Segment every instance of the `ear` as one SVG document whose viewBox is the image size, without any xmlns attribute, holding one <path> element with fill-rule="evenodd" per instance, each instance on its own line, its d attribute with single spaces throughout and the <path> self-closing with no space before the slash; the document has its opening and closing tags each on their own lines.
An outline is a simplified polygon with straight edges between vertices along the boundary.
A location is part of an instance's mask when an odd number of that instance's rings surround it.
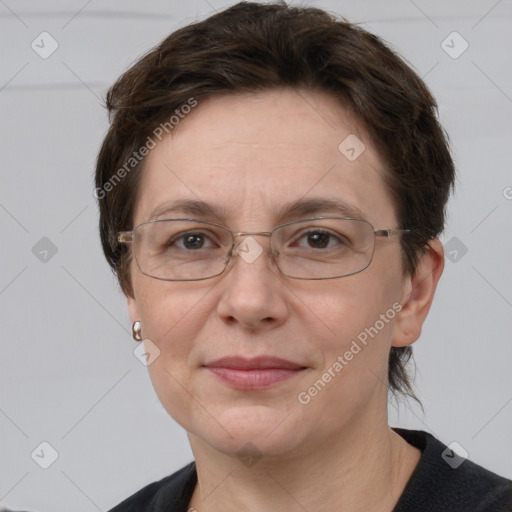
<svg viewBox="0 0 512 512">
<path fill-rule="evenodd" d="M 428 242 L 428 248 L 419 261 L 415 274 L 405 279 L 401 300 L 402 308 L 397 316 L 392 341 L 392 347 L 403 347 L 414 343 L 420 336 L 423 324 L 430 309 L 437 285 L 444 268 L 444 251 L 441 242 L 437 238 Z"/>
</svg>

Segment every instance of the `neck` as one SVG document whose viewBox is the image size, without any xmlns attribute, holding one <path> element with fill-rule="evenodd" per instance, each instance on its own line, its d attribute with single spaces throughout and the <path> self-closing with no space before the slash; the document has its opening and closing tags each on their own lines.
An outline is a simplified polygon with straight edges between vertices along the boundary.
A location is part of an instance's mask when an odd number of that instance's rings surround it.
<svg viewBox="0 0 512 512">
<path fill-rule="evenodd" d="M 294 511 L 319 510 L 391 512 L 394 507 L 419 460 L 421 452 L 410 445 L 387 426 L 387 416 L 384 422 L 363 424 L 358 424 L 331 439 L 323 438 L 321 444 L 297 451 L 287 457 L 271 458 L 264 455 L 254 463 L 245 465 L 236 457 L 219 452 L 195 436 L 189 435 L 196 462 L 198 481 L 188 509 L 206 512 L 222 510 L 227 512 L 244 510 L 262 512 L 280 510 Z"/>
</svg>

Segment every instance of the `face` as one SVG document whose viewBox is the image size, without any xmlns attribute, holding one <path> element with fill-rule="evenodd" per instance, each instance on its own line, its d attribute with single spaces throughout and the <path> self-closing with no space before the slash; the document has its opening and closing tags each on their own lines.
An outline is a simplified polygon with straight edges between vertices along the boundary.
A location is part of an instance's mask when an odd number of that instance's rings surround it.
<svg viewBox="0 0 512 512">
<path fill-rule="evenodd" d="M 388 354 L 397 330 L 397 313 L 409 282 L 402 275 L 399 238 L 377 239 L 372 264 L 359 274 L 331 280 L 297 280 L 280 275 L 270 255 L 268 237 L 254 237 L 264 250 L 253 262 L 237 256 L 227 272 L 210 280 L 182 282 L 162 281 L 143 275 L 133 260 L 131 270 L 134 295 L 127 300 L 131 319 L 142 323 L 142 336 L 156 345 L 161 353 L 148 368 L 155 390 L 168 413 L 189 432 L 191 440 L 227 454 L 236 454 L 248 441 L 269 458 L 301 453 L 324 446 L 326 441 L 371 425 L 385 417 Z M 155 211 L 176 200 L 189 199 L 209 203 L 218 210 L 215 216 L 181 211 L 163 212 L 157 218 L 191 217 L 223 224 L 233 231 L 262 232 L 284 222 L 279 212 L 290 203 L 310 199 L 341 201 L 354 207 L 377 229 L 398 227 L 395 209 L 383 181 L 384 166 L 367 137 L 336 99 L 321 92 L 281 90 L 261 93 L 218 96 L 202 102 L 147 156 L 135 211 L 134 226 L 153 217 Z M 276 357 L 292 363 L 296 369 L 260 371 L 260 377 L 269 385 L 252 387 L 245 371 L 213 368 L 212 363 L 221 358 L 245 358 Z M 352 152 L 337 148 L 351 133 L 364 143 L 366 149 L 354 160 Z M 321 210 L 288 220 L 342 214 Z"/>
</svg>

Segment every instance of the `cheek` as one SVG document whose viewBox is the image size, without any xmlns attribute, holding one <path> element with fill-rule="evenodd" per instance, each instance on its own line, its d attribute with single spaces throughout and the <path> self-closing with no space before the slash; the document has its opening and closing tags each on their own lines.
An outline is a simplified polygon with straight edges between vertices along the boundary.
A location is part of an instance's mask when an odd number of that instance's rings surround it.
<svg viewBox="0 0 512 512">
<path fill-rule="evenodd" d="M 319 287 L 301 291 L 301 302 L 315 314 L 309 316 L 318 324 L 316 328 L 320 333 L 321 328 L 326 333 L 330 333 L 332 338 L 345 341 L 355 337 L 366 328 L 371 326 L 379 319 L 380 315 L 386 312 L 400 296 L 398 288 L 390 283 L 386 284 L 375 279 L 370 272 L 352 275 Z M 315 329 L 314 323 L 310 329 Z"/>
<path fill-rule="evenodd" d="M 294 398 L 298 405 L 304 424 L 311 424 L 317 432 L 322 431 L 327 436 L 336 434 L 343 425 L 357 420 L 373 404 L 377 410 L 381 407 L 387 392 L 387 364 L 394 318 L 396 314 L 391 299 L 386 291 L 369 289 L 359 280 L 356 287 L 349 286 L 350 280 L 315 295 L 315 302 L 303 301 L 316 306 L 318 312 L 322 311 L 322 319 L 329 327 L 329 331 L 319 320 L 303 325 L 304 330 L 312 334 L 314 349 L 321 357 L 322 363 L 303 381 Z M 381 314 L 385 315 L 385 320 L 381 320 Z"/>
<path fill-rule="evenodd" d="M 188 377 L 188 368 L 194 346 L 194 342 L 205 320 L 205 301 L 202 300 L 205 293 L 204 289 L 200 292 L 192 286 L 185 290 L 184 285 L 148 279 L 147 281 L 141 279 L 138 284 L 136 297 L 142 329 L 143 338 L 150 340 L 157 348 L 159 352 L 158 358 L 148 368 L 151 377 L 158 394 L 160 388 L 169 389 L 169 381 L 175 380 L 185 385 Z"/>
<path fill-rule="evenodd" d="M 148 367 L 149 374 L 156 393 L 163 406 L 176 421 L 189 430 L 190 411 L 195 409 L 194 398 L 190 391 L 193 386 L 191 368 L 196 340 L 205 320 L 205 301 L 201 300 L 206 292 L 204 291 L 178 289 L 180 285 L 155 281 L 155 285 L 151 284 L 151 289 L 142 289 L 138 299 L 144 338 L 149 338 L 159 350 L 159 355 Z"/>
<path fill-rule="evenodd" d="M 195 331 L 200 328 L 199 321 L 203 309 L 202 298 L 209 291 L 189 283 L 179 283 L 160 281 L 145 276 L 141 276 L 136 279 L 135 287 L 137 304 L 144 337 L 150 339 L 159 346 L 162 350 L 166 351 L 171 347 L 178 350 L 183 346 L 186 337 L 193 337 Z"/>
<path fill-rule="evenodd" d="M 303 319 L 312 319 L 305 328 L 314 338 L 315 350 L 322 354 L 322 368 L 318 369 L 320 374 L 329 369 L 337 362 L 343 366 L 344 380 L 361 381 L 368 378 L 369 370 L 385 378 L 395 316 L 400 307 L 397 301 L 399 295 L 397 287 L 390 284 L 384 287 L 381 281 L 377 288 L 375 277 L 369 273 L 350 276 L 324 287 L 322 291 L 316 290 L 301 297 L 303 303 L 311 308 L 315 314 L 303 315 Z M 335 366 L 341 375 L 340 365 Z"/>
</svg>

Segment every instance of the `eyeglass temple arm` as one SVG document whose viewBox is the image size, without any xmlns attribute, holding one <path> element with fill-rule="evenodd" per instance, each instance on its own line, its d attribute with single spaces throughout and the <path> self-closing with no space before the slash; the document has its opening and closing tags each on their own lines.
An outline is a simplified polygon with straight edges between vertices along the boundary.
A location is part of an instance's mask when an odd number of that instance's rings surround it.
<svg viewBox="0 0 512 512">
<path fill-rule="evenodd" d="M 132 232 L 128 231 L 118 232 L 117 240 L 118 242 L 123 243 L 132 242 L 133 240 L 133 236 Z"/>
<path fill-rule="evenodd" d="M 388 238 L 399 235 L 408 233 L 412 230 L 406 229 L 397 229 L 389 228 L 391 229 L 375 230 L 374 232 L 375 236 L 382 237 L 386 237 Z"/>
</svg>

